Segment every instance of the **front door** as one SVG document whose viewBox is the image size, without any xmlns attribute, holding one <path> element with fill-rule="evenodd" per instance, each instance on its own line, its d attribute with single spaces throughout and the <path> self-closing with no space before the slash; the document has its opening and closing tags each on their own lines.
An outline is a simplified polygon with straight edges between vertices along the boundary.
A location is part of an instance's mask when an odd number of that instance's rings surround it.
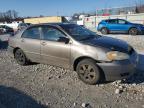
<svg viewBox="0 0 144 108">
<path fill-rule="evenodd" d="M 110 32 L 116 32 L 118 30 L 117 25 L 118 27 L 117 23 L 117 19 L 110 19 L 109 21 L 108 19 L 107 26 L 109 31 L 110 29 Z"/>
<path fill-rule="evenodd" d="M 42 61 L 47 64 L 58 66 L 66 68 L 69 68 L 70 66 L 70 58 L 71 44 L 59 41 L 60 39 L 60 38 L 64 37 L 68 38 L 67 37 L 62 31 L 55 27 L 48 26 L 44 25 L 46 26 L 42 26 L 42 36 L 41 47 L 41 51 Z"/>
</svg>

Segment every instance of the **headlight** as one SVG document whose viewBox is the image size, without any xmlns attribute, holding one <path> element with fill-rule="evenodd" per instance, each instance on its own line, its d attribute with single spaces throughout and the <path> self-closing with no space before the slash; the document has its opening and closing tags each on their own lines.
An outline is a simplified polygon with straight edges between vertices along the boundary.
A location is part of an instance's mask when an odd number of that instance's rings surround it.
<svg viewBox="0 0 144 108">
<path fill-rule="evenodd" d="M 121 52 L 115 51 L 111 51 L 106 54 L 106 55 L 108 59 L 112 61 L 113 60 L 122 60 L 129 59 L 130 58 L 128 54 Z"/>
</svg>

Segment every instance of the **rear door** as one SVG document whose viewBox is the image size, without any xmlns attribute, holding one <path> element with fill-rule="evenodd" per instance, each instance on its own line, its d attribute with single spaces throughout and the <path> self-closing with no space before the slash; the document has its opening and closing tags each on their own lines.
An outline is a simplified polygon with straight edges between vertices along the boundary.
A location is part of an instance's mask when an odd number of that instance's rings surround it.
<svg viewBox="0 0 144 108">
<path fill-rule="evenodd" d="M 42 37 L 41 46 L 41 51 L 42 61 L 47 64 L 58 66 L 62 67 L 69 68 L 70 64 L 70 58 L 71 44 L 69 43 L 60 42 L 59 39 L 62 37 L 66 37 L 67 39 L 67 37 L 62 31 L 55 27 L 51 26 L 50 26 L 44 25 L 46 26 L 42 26 L 42 35 L 43 33 Z"/>
<path fill-rule="evenodd" d="M 26 29 L 22 35 L 21 41 L 20 44 L 20 48 L 23 50 L 27 57 L 28 58 L 32 61 L 35 62 L 39 62 L 41 58 L 40 57 L 40 27 L 38 26 L 34 26 L 36 27 L 33 27 Z"/>
<path fill-rule="evenodd" d="M 130 26 L 128 22 L 127 24 L 127 21 L 120 19 L 118 19 L 118 30 L 123 32 L 127 32 L 128 31 Z"/>
</svg>

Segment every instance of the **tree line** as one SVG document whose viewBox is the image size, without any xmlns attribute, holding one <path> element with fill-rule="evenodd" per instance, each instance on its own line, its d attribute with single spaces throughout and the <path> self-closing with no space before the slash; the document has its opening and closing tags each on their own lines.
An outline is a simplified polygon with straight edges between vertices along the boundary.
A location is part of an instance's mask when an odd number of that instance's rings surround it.
<svg viewBox="0 0 144 108">
<path fill-rule="evenodd" d="M 18 12 L 14 10 L 9 10 L 5 12 L 0 12 L 0 22 L 11 22 L 19 18 L 18 16 Z"/>
<path fill-rule="evenodd" d="M 136 7 L 136 13 L 144 13 L 144 3 L 143 5 L 137 6 Z"/>
</svg>

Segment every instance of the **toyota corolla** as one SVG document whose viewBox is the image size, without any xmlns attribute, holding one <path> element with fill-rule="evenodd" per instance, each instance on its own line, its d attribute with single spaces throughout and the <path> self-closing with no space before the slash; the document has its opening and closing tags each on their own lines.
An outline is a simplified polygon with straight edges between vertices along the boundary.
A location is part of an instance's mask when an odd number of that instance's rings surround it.
<svg viewBox="0 0 144 108">
<path fill-rule="evenodd" d="M 136 51 L 128 44 L 124 41 L 108 37 L 98 35 L 83 27 L 79 26 L 75 24 L 68 24 L 60 23 L 58 24 L 44 24 L 34 25 L 20 31 L 14 36 L 9 38 L 9 46 L 8 50 L 14 57 L 18 64 L 23 65 L 27 65 L 31 62 L 34 62 L 47 64 L 61 67 L 68 68 L 77 72 L 79 79 L 88 84 L 96 84 L 104 80 L 108 81 L 112 81 L 126 78 L 130 76 L 134 73 L 138 58 Z"/>
</svg>

